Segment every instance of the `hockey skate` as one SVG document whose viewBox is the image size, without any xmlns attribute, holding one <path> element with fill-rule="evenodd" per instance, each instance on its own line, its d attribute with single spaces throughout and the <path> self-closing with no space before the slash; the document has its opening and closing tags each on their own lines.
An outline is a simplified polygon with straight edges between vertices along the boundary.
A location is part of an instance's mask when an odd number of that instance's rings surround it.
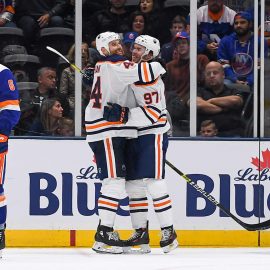
<svg viewBox="0 0 270 270">
<path fill-rule="evenodd" d="M 123 243 L 123 249 L 124 253 L 139 253 L 143 254 L 150 253 L 151 251 L 149 244 L 149 238 L 148 227 L 148 223 L 146 228 L 144 228 L 136 229 L 133 234 L 128 240 L 124 240 Z"/>
<path fill-rule="evenodd" d="M 2 252 L 5 247 L 5 229 L 0 229 L 0 260 L 2 257 Z"/>
<path fill-rule="evenodd" d="M 117 232 L 113 231 L 113 228 L 107 227 L 108 226 L 99 225 L 97 231 L 95 235 L 95 242 L 92 248 L 95 252 L 100 253 L 119 254 L 123 253 L 122 242 L 119 238 L 119 236 Z"/>
<path fill-rule="evenodd" d="M 162 248 L 164 253 L 168 253 L 178 247 L 178 245 L 177 236 L 175 231 L 173 228 L 173 226 L 169 226 L 169 227 L 162 228 L 162 237 L 160 243 L 161 248 Z"/>
</svg>

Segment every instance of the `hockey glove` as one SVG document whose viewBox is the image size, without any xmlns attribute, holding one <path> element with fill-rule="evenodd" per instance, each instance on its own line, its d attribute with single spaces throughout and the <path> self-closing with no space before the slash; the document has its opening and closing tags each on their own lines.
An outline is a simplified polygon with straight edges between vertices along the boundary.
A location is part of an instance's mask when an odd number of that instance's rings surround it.
<svg viewBox="0 0 270 270">
<path fill-rule="evenodd" d="M 108 103 L 107 102 L 108 106 L 105 106 L 104 109 L 103 118 L 109 122 L 120 122 L 124 124 L 128 121 L 129 108 L 127 107 L 123 107 L 116 103 Z"/>
<path fill-rule="evenodd" d="M 4 135 L 0 133 L 0 153 L 2 153 L 6 151 L 7 151 L 8 145 L 8 136 Z"/>
</svg>

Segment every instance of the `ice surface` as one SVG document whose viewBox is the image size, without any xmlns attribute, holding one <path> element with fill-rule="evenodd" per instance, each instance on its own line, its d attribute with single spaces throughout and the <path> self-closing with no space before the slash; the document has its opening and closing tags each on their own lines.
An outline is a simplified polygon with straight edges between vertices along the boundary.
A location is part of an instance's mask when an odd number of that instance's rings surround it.
<svg viewBox="0 0 270 270">
<path fill-rule="evenodd" d="M 16 270 L 20 269 L 35 270 L 78 270 L 149 270 L 187 270 L 191 269 L 202 270 L 258 270 L 266 270 L 270 269 L 270 248 L 179 248 L 168 254 L 163 254 L 162 250 L 154 247 L 151 254 L 136 254 L 120 255 L 100 254 L 94 253 L 91 249 L 83 248 L 8 248 L 3 251 L 3 257 L 0 261 L 0 270 Z"/>
</svg>

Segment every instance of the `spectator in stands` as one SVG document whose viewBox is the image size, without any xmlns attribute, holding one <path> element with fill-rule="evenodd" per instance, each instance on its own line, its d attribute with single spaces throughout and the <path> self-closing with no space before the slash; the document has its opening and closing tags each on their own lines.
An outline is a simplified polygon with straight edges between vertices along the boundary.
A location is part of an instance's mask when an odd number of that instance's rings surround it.
<svg viewBox="0 0 270 270">
<path fill-rule="evenodd" d="M 70 107 L 69 109 L 69 104 L 66 98 L 60 93 L 59 92 L 56 86 L 57 80 L 56 70 L 54 68 L 48 67 L 43 67 L 38 70 L 38 84 L 39 82 L 38 88 L 34 90 L 31 94 L 31 102 L 36 105 L 36 108 L 38 112 L 43 100 L 47 98 L 58 98 L 60 101 L 64 110 L 63 113 L 64 116 L 69 115 Z"/>
<path fill-rule="evenodd" d="M 123 47 L 126 58 L 131 61 L 131 53 L 132 55 L 131 50 L 132 46 L 135 40 L 138 36 L 138 33 L 136 32 L 129 32 L 124 35 L 124 38 L 122 42 L 123 42 Z"/>
<path fill-rule="evenodd" d="M 170 40 L 169 30 L 167 17 L 162 14 L 161 12 L 161 8 L 158 0 L 140 0 L 139 6 L 139 10 L 144 14 L 145 14 L 147 22 L 147 27 L 144 31 L 149 35 L 158 38 L 161 44 L 163 44 L 168 41 Z"/>
<path fill-rule="evenodd" d="M 131 20 L 131 31 L 139 33 L 137 34 L 139 35 L 146 34 L 147 25 L 146 18 L 145 14 L 140 11 L 136 10 L 138 11 L 134 11 L 130 16 Z"/>
<path fill-rule="evenodd" d="M 252 19 L 250 13 L 246 12 L 240 12 L 235 15 L 234 22 L 234 32 L 230 35 L 223 38 L 220 42 L 218 53 L 218 61 L 223 65 L 225 72 L 226 83 L 232 83 L 243 84 L 248 85 L 252 87 L 254 82 L 253 65 L 254 67 L 254 36 L 252 32 Z M 267 58 L 267 52 L 268 50 L 266 40 L 264 42 L 265 55 Z M 260 49 L 260 37 L 258 41 Z M 258 51 L 259 55 L 260 55 L 260 50 Z"/>
<path fill-rule="evenodd" d="M 83 14 L 83 18 L 84 16 L 86 17 L 94 14 L 95 12 L 106 9 L 108 5 L 108 0 L 84 0 L 83 3 L 83 8 L 82 10 Z"/>
<path fill-rule="evenodd" d="M 75 28 L 75 0 L 66 0 L 66 5 L 65 9 L 64 14 L 63 13 L 65 27 L 67 27 L 73 29 Z"/>
<path fill-rule="evenodd" d="M 66 0 L 16 0 L 16 20 L 18 27 L 22 29 L 24 33 L 25 43 L 27 47 L 28 52 L 33 50 L 30 45 L 35 43 L 36 39 L 37 40 L 40 29 L 47 27 L 64 27 L 64 21 L 63 16 L 67 5 Z"/>
<path fill-rule="evenodd" d="M 185 103 L 189 100 L 190 86 L 190 51 L 189 36 L 187 32 L 180 32 L 176 34 L 174 41 L 177 51 L 177 58 L 166 64 L 167 70 L 167 74 L 165 78 L 165 91 L 167 106 L 168 111 L 169 111 L 174 125 L 177 126 L 178 121 L 187 118 L 188 114 L 188 109 Z M 197 81 L 199 86 L 202 86 L 204 83 L 204 75 L 205 67 L 209 61 L 205 55 L 197 55 Z"/>
<path fill-rule="evenodd" d="M 202 121 L 207 120 L 211 120 L 215 122 L 219 131 L 219 137 L 238 137 L 243 135 L 244 128 L 244 124 L 241 118 L 241 112 L 243 105 L 243 98 L 241 94 L 238 90 L 227 88 L 224 84 L 224 79 L 225 77 L 223 68 L 221 64 L 217 62 L 211 62 L 206 65 L 205 71 L 205 87 L 198 88 L 197 97 L 197 105 L 198 127 L 202 126 L 201 125 Z"/>
<path fill-rule="evenodd" d="M 265 33 L 265 39 L 266 37 L 268 47 L 270 47 L 270 0 L 265 0 L 265 31 L 264 35 Z"/>
<path fill-rule="evenodd" d="M 65 117 L 63 117 L 59 119 L 58 124 L 57 134 L 60 136 L 66 136 L 70 137 L 75 135 L 74 130 L 74 121 L 72 119 Z"/>
<path fill-rule="evenodd" d="M 73 67 L 69 66 L 70 67 L 65 68 L 62 73 L 61 75 L 59 91 L 68 101 L 69 103 L 70 112 L 69 117 L 73 118 L 74 116 L 75 104 L 75 71 Z M 81 48 L 82 63 L 81 63 L 83 72 L 86 69 L 90 68 L 89 57 L 89 47 L 87 43 L 82 43 Z M 82 88 L 82 103 L 87 105 L 89 101 L 90 93 L 91 89 L 91 85 L 87 85 L 83 83 Z M 67 57 L 70 62 L 73 63 L 75 62 L 75 44 L 73 44 L 68 53 Z"/>
<path fill-rule="evenodd" d="M 203 137 L 216 137 L 218 133 L 218 130 L 216 126 L 215 122 L 214 122 L 211 120 L 205 120 L 201 122 L 200 135 Z"/>
<path fill-rule="evenodd" d="M 59 100 L 55 98 L 48 98 L 43 101 L 41 106 L 40 113 L 34 122 L 32 126 L 28 135 L 33 136 L 54 136 L 58 135 L 59 124 L 59 120 L 63 117 L 63 109 Z"/>
<path fill-rule="evenodd" d="M 12 0 L 2 0 L 0 3 L 0 27 L 16 27 L 16 24 L 12 21 L 15 13 L 14 4 Z"/>
<path fill-rule="evenodd" d="M 93 47 L 95 47 L 95 39 L 97 35 L 103 32 L 111 31 L 122 34 L 129 31 L 129 15 L 130 15 L 127 11 L 125 7 L 126 0 L 110 0 L 110 5 L 109 9 L 105 9 L 97 12 L 93 14 L 87 23 L 86 32 L 82 34 L 84 35 L 87 42 L 89 44 Z"/>
<path fill-rule="evenodd" d="M 217 54 L 218 45 L 221 38 L 232 33 L 233 31 L 233 27 L 234 17 L 236 13 L 235 11 L 224 5 L 223 0 L 209 0 L 207 5 L 200 7 L 197 11 L 198 35 L 198 53 L 203 53 L 207 55 L 210 60 L 216 60 Z"/>
<path fill-rule="evenodd" d="M 174 43 L 174 39 L 177 33 L 186 31 L 187 24 L 185 19 L 179 16 L 177 16 L 172 20 L 170 30 L 172 40 L 169 42 L 164 44 L 161 48 L 161 58 L 167 63 L 173 60 L 173 53 L 175 48 Z"/>
</svg>

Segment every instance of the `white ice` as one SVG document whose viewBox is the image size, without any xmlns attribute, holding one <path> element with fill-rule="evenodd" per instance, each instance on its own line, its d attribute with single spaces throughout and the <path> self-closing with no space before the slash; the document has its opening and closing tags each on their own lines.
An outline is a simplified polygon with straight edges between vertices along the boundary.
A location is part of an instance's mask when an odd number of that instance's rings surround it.
<svg viewBox="0 0 270 270">
<path fill-rule="evenodd" d="M 266 270 L 270 269 L 270 248 L 179 248 L 168 254 L 163 254 L 161 249 L 153 248 L 152 253 L 148 254 L 110 255 L 98 254 L 87 248 L 6 248 L 3 253 L 3 257 L 0 261 L 0 270 L 16 270 L 20 269 L 35 270 L 85 270 L 83 269 L 92 270 L 187 270 L 191 269 L 202 270 Z"/>
</svg>

